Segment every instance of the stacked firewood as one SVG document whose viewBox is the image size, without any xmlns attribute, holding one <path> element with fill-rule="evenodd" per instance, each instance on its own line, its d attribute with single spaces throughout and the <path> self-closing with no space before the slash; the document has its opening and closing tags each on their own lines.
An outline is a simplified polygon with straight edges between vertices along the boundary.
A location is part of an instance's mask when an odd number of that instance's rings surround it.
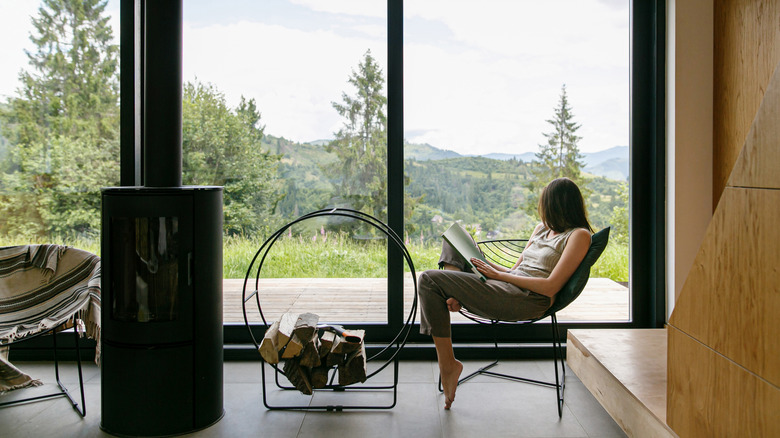
<svg viewBox="0 0 780 438">
<path fill-rule="evenodd" d="M 328 385 L 329 374 L 336 366 L 338 370 L 338 385 L 343 386 L 366 381 L 366 355 L 363 330 L 344 331 L 340 326 L 330 325 L 318 325 L 319 316 L 312 313 L 285 313 L 267 329 L 258 351 L 265 361 L 271 364 L 278 364 L 280 360 L 284 360 L 283 371 L 289 381 L 304 394 L 311 395 L 314 389 L 323 388 Z"/>
</svg>

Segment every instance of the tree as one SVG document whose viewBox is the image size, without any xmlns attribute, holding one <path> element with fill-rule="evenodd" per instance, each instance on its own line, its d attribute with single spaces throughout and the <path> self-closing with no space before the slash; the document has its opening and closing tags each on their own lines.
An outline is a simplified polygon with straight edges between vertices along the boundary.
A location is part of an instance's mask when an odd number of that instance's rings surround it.
<svg viewBox="0 0 780 438">
<path fill-rule="evenodd" d="M 387 197 L 386 193 L 387 133 L 387 119 L 385 113 L 387 98 L 383 95 L 384 81 L 383 73 L 368 49 L 355 72 L 354 68 L 347 82 L 355 88 L 355 95 L 342 94 L 342 103 L 332 102 L 333 108 L 345 119 L 343 126 L 335 135 L 335 139 L 327 145 L 326 150 L 335 154 L 338 158 L 334 164 L 323 166 L 323 172 L 329 177 L 337 182 L 337 194 L 351 204 L 354 209 L 365 210 L 379 218 L 386 217 Z"/>
<path fill-rule="evenodd" d="M 611 233 L 612 235 L 611 240 L 617 244 L 628 245 L 629 239 L 629 218 L 628 211 L 629 207 L 628 203 L 629 199 L 628 192 L 628 183 L 620 183 L 618 194 L 616 196 L 619 200 L 620 204 L 613 206 L 610 222 L 612 229 Z"/>
<path fill-rule="evenodd" d="M 228 107 L 224 95 L 211 84 L 205 85 L 199 82 L 186 82 L 183 88 L 183 182 L 187 184 L 224 186 L 224 231 L 229 234 L 249 234 L 259 230 L 264 231 L 275 225 L 274 214 L 277 204 L 282 198 L 282 183 L 278 175 L 278 166 L 281 156 L 261 150 L 263 128 L 260 124 L 261 117 L 254 99 L 246 100 L 243 96 L 234 111 Z"/>
<path fill-rule="evenodd" d="M 567 177 L 577 182 L 581 182 L 581 170 L 585 165 L 580 161 L 583 157 L 579 152 L 577 144 L 582 138 L 575 133 L 581 126 L 574 122 L 571 108 L 568 103 L 565 84 L 563 85 L 558 106 L 554 110 L 554 117 L 546 121 L 554 127 L 551 132 L 543 134 L 547 139 L 547 144 L 540 146 L 540 150 L 535 154 L 539 164 L 535 173 L 543 180 L 547 181 L 560 177 Z"/>
<path fill-rule="evenodd" d="M 1 234 L 50 236 L 74 233 L 94 235 L 99 231 L 100 213 L 100 187 L 118 184 L 118 128 L 119 122 L 118 91 L 118 47 L 113 42 L 112 30 L 105 15 L 106 0 L 45 0 L 32 20 L 35 29 L 29 37 L 37 49 L 27 53 L 30 69 L 19 73 L 21 85 L 17 90 L 17 97 L 10 99 L 1 114 L 3 134 L 8 140 L 2 183 L 5 192 L 0 199 L 0 216 L 4 217 Z"/>
<path fill-rule="evenodd" d="M 554 110 L 554 117 L 545 121 L 552 125 L 552 131 L 543 134 L 547 139 L 547 143 L 539 146 L 532 172 L 535 178 L 528 185 L 532 192 L 527 205 L 529 212 L 535 211 L 540 190 L 551 180 L 561 177 L 566 177 L 577 183 L 586 200 L 588 196 L 588 191 L 585 186 L 585 181 L 580 171 L 584 166 L 583 157 L 580 153 L 577 144 L 582 137 L 575 135 L 580 125 L 573 120 L 574 116 L 568 102 L 565 83 L 562 87 L 558 105 Z"/>
<path fill-rule="evenodd" d="M 105 15 L 106 0 L 44 0 L 37 17 L 32 17 L 35 33 L 29 37 L 36 47 L 36 52 L 26 52 L 32 69 L 20 73 L 21 88 L 17 91 L 21 97 L 11 100 L 11 123 L 15 124 L 15 136 L 10 139 L 22 144 L 29 144 L 46 140 L 51 134 L 79 138 L 83 138 L 88 135 L 94 138 L 109 139 L 115 138 L 118 124 L 118 46 L 113 43 L 112 27 L 108 24 L 109 17 Z"/>
</svg>

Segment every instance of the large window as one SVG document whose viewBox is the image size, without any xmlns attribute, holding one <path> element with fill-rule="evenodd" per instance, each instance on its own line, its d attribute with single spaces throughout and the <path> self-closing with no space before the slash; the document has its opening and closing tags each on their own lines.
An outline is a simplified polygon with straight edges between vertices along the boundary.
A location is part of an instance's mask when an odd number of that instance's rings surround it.
<svg viewBox="0 0 780 438">
<path fill-rule="evenodd" d="M 663 284 L 663 2 L 599 1 L 360 1 L 273 0 L 263 1 L 184 1 L 183 184 L 225 186 L 224 273 L 226 342 L 244 342 L 240 294 L 248 263 L 269 233 L 301 215 L 318 209 L 338 207 L 359 209 L 389 223 L 410 248 L 417 272 L 436 267 L 440 233 L 451 221 L 462 221 L 479 239 L 526 236 L 534 224 L 533 199 L 545 175 L 532 164 L 549 140 L 558 111 L 567 107 L 578 137 L 582 182 L 594 228 L 613 226 L 610 248 L 592 276 L 604 282 L 582 310 L 575 304 L 560 317 L 575 326 L 656 326 L 663 317 Z M 88 14 L 64 12 L 49 24 L 30 20 L 59 1 L 0 4 L 3 44 L 0 77 L 0 245 L 40 242 L 66 243 L 99 253 L 100 187 L 120 184 L 119 78 L 120 0 L 99 1 Z M 412 277 L 382 235 L 361 223 L 330 218 L 303 222 L 289 229 L 276 245 L 261 274 L 269 320 L 286 310 L 321 313 L 323 319 L 371 327 L 376 339 L 392 338 L 410 309 Z M 487 340 L 487 332 L 465 323 L 455 333 L 465 340 Z M 548 331 L 533 329 L 520 333 L 506 332 L 507 339 L 544 340 Z M 133 13 L 122 17 L 122 29 L 133 29 Z M 122 154 L 133 156 L 135 144 L 122 142 Z M 43 32 L 59 35 L 56 44 L 39 38 Z M 64 65 L 56 59 L 78 60 L 79 65 Z M 70 50 L 80 50 L 85 56 L 66 57 Z M 86 20 L 73 29 L 71 16 Z M 129 32 L 121 40 L 141 43 Z"/>
<path fill-rule="evenodd" d="M 596 0 L 584 1 L 511 2 L 495 1 L 455 1 L 444 3 L 406 2 L 404 6 L 404 110 L 406 194 L 410 204 L 406 229 L 434 253 L 440 248 L 439 235 L 454 221 L 460 222 L 477 240 L 527 238 L 539 220 L 536 208 L 539 191 L 552 178 L 564 176 L 575 180 L 584 192 L 590 219 L 595 230 L 612 226 L 611 241 L 605 254 L 594 268 L 586 292 L 558 316 L 565 321 L 630 321 L 628 282 L 628 235 L 630 28 L 629 1 L 605 2 Z M 419 268 L 433 269 L 436 264 L 426 264 Z"/>
<path fill-rule="evenodd" d="M 225 185 L 225 323 L 243 324 L 240 294 L 245 273 L 255 251 L 271 233 L 304 214 L 337 207 L 359 210 L 387 222 L 387 9 L 384 0 L 362 1 L 357 8 L 341 6 L 337 3 L 276 0 L 259 2 L 184 2 L 184 183 Z M 388 323 L 387 242 L 383 234 L 361 222 L 338 217 L 322 217 L 301 222 L 287 229 L 268 253 L 259 276 L 259 292 L 264 317 L 272 322 L 284 312 L 314 312 L 324 320 L 345 323 Z M 217 182 L 195 179 L 215 164 L 208 156 L 222 156 L 230 164 Z M 239 127 L 249 121 L 251 128 L 232 133 L 226 120 L 235 119 Z M 229 148 L 245 132 L 247 149 Z M 261 321 L 255 309 L 249 315 L 255 323 Z M 194 154 L 202 153 L 206 160 L 193 160 Z M 253 156 L 264 157 L 251 164 Z"/>
</svg>

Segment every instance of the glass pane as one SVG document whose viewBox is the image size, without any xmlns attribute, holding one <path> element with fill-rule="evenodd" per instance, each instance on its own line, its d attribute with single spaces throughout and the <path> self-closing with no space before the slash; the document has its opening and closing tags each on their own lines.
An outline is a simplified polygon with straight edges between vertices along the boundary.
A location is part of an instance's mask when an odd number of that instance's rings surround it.
<svg viewBox="0 0 780 438">
<path fill-rule="evenodd" d="M 179 266 L 180 262 L 178 224 L 178 217 L 135 218 L 116 217 L 111 219 L 111 240 L 117 242 L 129 242 L 135 245 L 113 245 L 111 272 L 113 296 L 112 309 L 112 317 L 117 320 L 131 322 L 173 321 L 177 319 L 179 304 Z"/>
<path fill-rule="evenodd" d="M 266 238 L 292 220 L 316 210 L 336 207 L 353 208 L 386 221 L 386 55 L 387 51 L 386 2 L 382 0 L 351 2 L 291 1 L 262 1 L 184 2 L 184 184 L 224 184 L 225 234 L 225 323 L 244 323 L 240 296 L 249 263 Z M 305 221 L 287 230 L 271 249 L 260 273 L 260 301 L 275 309 L 263 308 L 266 319 L 275 320 L 282 311 L 313 312 L 332 322 L 387 322 L 387 293 L 386 242 L 381 234 L 361 223 L 331 218 Z M 261 320 L 256 311 L 249 317 L 254 323 Z"/>
<path fill-rule="evenodd" d="M 476 240 L 505 239 L 527 239 L 539 220 L 536 208 L 540 189 L 556 176 L 569 176 L 582 188 L 593 229 L 612 226 L 610 245 L 592 271 L 586 291 L 571 305 L 558 314 L 560 320 L 593 321 L 629 321 L 627 208 L 629 123 L 629 1 L 561 0 L 544 2 L 491 0 L 476 2 L 463 0 L 446 2 L 407 1 L 404 5 L 404 42 L 405 166 L 408 206 L 406 228 L 419 270 L 436 269 L 443 231 L 453 222 L 460 221 Z M 580 154 L 566 161 L 566 151 Z"/>
<path fill-rule="evenodd" d="M 119 184 L 119 0 L 105 2 L 87 2 L 79 6 L 57 6 L 60 2 L 0 2 L 0 143 L 0 246 L 33 243 L 58 243 L 99 254 L 101 188 Z"/>
</svg>

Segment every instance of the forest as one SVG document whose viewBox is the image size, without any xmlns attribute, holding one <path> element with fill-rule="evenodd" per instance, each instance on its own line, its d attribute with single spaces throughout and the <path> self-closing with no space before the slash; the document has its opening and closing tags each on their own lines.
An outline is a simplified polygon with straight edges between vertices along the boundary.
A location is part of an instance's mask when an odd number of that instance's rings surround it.
<svg viewBox="0 0 780 438">
<path fill-rule="evenodd" d="M 539 220 L 532 208 L 527 205 L 530 192 L 529 184 L 534 178 L 531 168 L 533 163 L 515 159 L 501 160 L 482 157 L 460 156 L 449 158 L 456 154 L 426 146 L 406 143 L 405 148 L 405 192 L 414 205 L 406 221 L 406 232 L 418 236 L 422 233 L 435 239 L 453 221 L 461 221 L 474 231 L 481 230 L 480 238 L 527 236 Z M 292 218 L 309 211 L 334 206 L 333 184 L 322 171 L 318 163 L 334 162 L 336 158 L 325 150 L 324 146 L 313 143 L 297 143 L 280 137 L 265 134 L 262 146 L 271 153 L 281 155 L 280 172 L 285 183 L 285 195 L 278 205 L 280 217 Z M 600 229 L 624 219 L 615 210 L 626 206 L 627 182 L 588 174 L 587 183 L 591 193 L 587 200 L 589 216 L 594 229 Z"/>
</svg>

